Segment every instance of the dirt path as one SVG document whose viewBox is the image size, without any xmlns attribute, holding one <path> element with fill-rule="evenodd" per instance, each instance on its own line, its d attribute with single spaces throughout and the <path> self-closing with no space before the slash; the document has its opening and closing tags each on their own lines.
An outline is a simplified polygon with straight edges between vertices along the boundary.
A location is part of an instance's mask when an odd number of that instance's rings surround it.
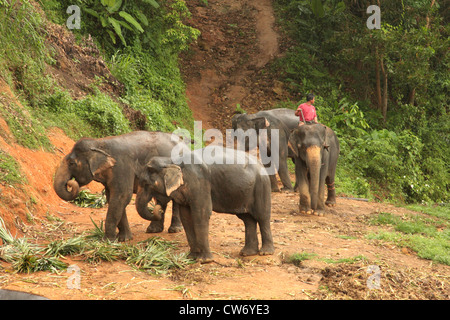
<svg viewBox="0 0 450 320">
<path fill-rule="evenodd" d="M 286 95 L 278 82 L 274 92 L 274 81 L 263 71 L 269 66 L 271 61 L 280 54 L 279 37 L 275 29 L 275 18 L 270 0 L 255 1 L 247 0 L 230 0 L 222 1 L 214 0 L 208 2 L 208 6 L 202 6 L 199 1 L 190 1 L 188 4 L 193 15 L 190 23 L 202 32 L 197 44 L 193 45 L 189 53 L 182 59 L 183 71 L 187 85 L 187 95 L 190 100 L 189 104 L 196 120 L 202 121 L 204 129 L 215 128 L 223 130 L 231 126 L 231 117 L 238 104 L 249 112 L 265 109 L 270 107 Z"/>
<path fill-rule="evenodd" d="M 449 267 L 418 258 L 415 254 L 404 248 L 365 238 L 369 233 L 378 231 L 378 227 L 368 225 L 368 219 L 380 212 L 388 212 L 401 216 L 409 211 L 389 205 L 340 199 L 337 207 L 327 210 L 325 217 L 293 215 L 297 208 L 298 194 L 274 193 L 272 201 L 272 228 L 276 250 L 273 256 L 240 257 L 239 252 L 244 242 L 244 226 L 238 218 L 230 215 L 213 213 L 210 223 L 210 245 L 215 257 L 215 263 L 192 265 L 183 270 L 176 270 L 165 275 L 157 276 L 134 270 L 123 261 L 90 264 L 75 258 L 67 258 L 65 262 L 80 267 L 80 289 L 69 289 L 67 285 L 72 273 L 62 272 L 58 274 L 45 272 L 29 274 L 15 274 L 10 272 L 12 266 L 2 262 L 0 269 L 0 287 L 34 293 L 53 299 L 188 299 L 274 299 L 278 300 L 307 299 L 449 299 Z M 93 229 L 91 218 L 98 222 L 105 219 L 106 209 L 83 209 L 61 201 L 51 205 L 51 214 L 64 221 L 50 222 L 44 218 L 36 220 L 27 233 L 41 243 L 47 243 L 53 240 L 71 237 L 84 231 Z M 127 209 L 130 225 L 134 235 L 133 244 L 153 236 L 145 233 L 147 222 L 141 219 L 131 203 Z M 166 230 L 157 236 L 177 242 L 178 252 L 186 252 L 188 248 L 184 232 L 170 235 Z M 368 288 L 366 283 L 371 275 L 369 265 L 380 269 L 380 288 L 375 290 Z M 288 262 L 288 258 L 296 253 L 307 253 L 313 257 L 297 265 Z"/>
</svg>

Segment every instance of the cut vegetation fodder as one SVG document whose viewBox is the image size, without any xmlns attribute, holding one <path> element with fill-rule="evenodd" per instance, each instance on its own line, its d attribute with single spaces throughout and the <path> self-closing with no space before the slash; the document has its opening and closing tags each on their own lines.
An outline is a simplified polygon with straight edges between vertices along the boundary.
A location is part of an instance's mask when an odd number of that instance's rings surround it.
<svg viewBox="0 0 450 320">
<path fill-rule="evenodd" d="M 0 259 L 10 263 L 16 272 L 29 273 L 40 271 L 53 271 L 64 270 L 69 266 L 60 259 L 69 256 L 73 256 L 89 263 L 97 264 L 106 261 L 110 262 L 122 260 L 132 267 L 136 269 L 154 274 L 162 274 L 174 269 L 180 269 L 193 262 L 183 253 L 177 253 L 175 243 L 158 237 L 150 238 L 136 244 L 113 242 L 104 239 L 103 222 L 99 226 L 92 221 L 95 227 L 91 232 L 63 240 L 56 240 L 51 242 L 46 246 L 32 244 L 25 238 L 16 238 L 11 235 L 0 218 L 0 238 L 4 244 L 0 248 Z"/>
</svg>

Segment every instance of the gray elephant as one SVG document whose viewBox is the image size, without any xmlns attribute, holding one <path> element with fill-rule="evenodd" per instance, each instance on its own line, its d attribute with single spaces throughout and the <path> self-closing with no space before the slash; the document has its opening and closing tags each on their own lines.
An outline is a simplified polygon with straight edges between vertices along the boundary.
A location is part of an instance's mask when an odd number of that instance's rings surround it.
<svg viewBox="0 0 450 320">
<path fill-rule="evenodd" d="M 324 215 L 325 204 L 332 206 L 336 205 L 335 180 L 335 173 L 340 150 L 338 138 L 332 129 L 322 124 L 313 124 L 309 125 L 305 124 L 295 129 L 291 134 L 289 140 L 289 147 L 295 155 L 295 168 L 296 178 L 299 186 L 300 200 L 299 207 L 301 213 L 321 215 Z M 328 187 L 328 195 L 325 203 L 324 199 L 325 190 L 324 189 L 325 183 Z"/>
<path fill-rule="evenodd" d="M 168 157 L 153 157 L 139 176 L 140 189 L 137 194 L 136 199 L 137 210 L 145 212 L 148 198 L 147 193 L 156 194 L 172 199 L 174 204 L 179 207 L 180 216 L 190 248 L 190 257 L 205 262 L 212 260 L 208 237 L 209 229 L 209 221 L 212 211 L 234 214 L 244 222 L 245 228 L 245 246 L 239 253 L 245 256 L 258 254 L 263 255 L 273 254 L 274 250 L 270 225 L 271 205 L 271 198 L 270 181 L 263 166 L 258 162 L 256 158 L 242 151 L 214 146 L 209 146 L 190 153 L 182 159 L 172 159 Z M 205 152 L 212 152 L 215 156 L 215 161 L 208 161 L 204 159 Z M 259 225 L 263 246 L 259 249 L 257 233 L 257 225 Z"/>
<path fill-rule="evenodd" d="M 172 134 L 157 132 L 137 131 L 119 136 L 96 139 L 83 138 L 76 142 L 71 152 L 64 157 L 56 171 L 54 179 L 54 189 L 60 198 L 67 201 L 72 201 L 78 196 L 80 186 L 84 186 L 94 180 L 103 184 L 105 188 L 108 205 L 105 227 L 105 237 L 111 240 L 116 239 L 116 229 L 119 228 L 118 240 L 123 241 L 133 238 L 126 216 L 126 207 L 137 187 L 136 173 L 138 164 L 144 165 L 153 156 L 170 156 L 173 148 L 179 143 L 171 140 Z M 183 229 L 178 214 L 174 212 L 169 232 L 178 232 Z M 164 219 L 157 222 L 152 222 L 146 232 L 162 232 L 164 225 Z M 167 202 L 159 204 L 165 209 Z M 187 145 L 181 144 L 182 148 L 188 150 Z M 143 215 L 144 219 L 150 220 Z"/>
<path fill-rule="evenodd" d="M 4 289 L 0 289 L 0 300 L 49 300 L 49 299 L 42 296 L 32 294 L 24 292 L 14 290 Z"/>
<path fill-rule="evenodd" d="M 299 118 L 295 114 L 294 110 L 284 108 L 261 111 L 254 114 L 237 114 L 232 117 L 232 126 L 234 130 L 241 129 L 245 132 L 252 129 L 254 129 L 258 135 L 261 129 L 267 129 L 267 134 L 268 138 L 267 145 L 271 147 L 272 139 L 272 129 L 278 130 L 278 156 L 277 171 L 283 186 L 282 190 L 293 191 L 293 188 L 290 180 L 287 162 L 288 157 L 294 158 L 294 155 L 289 153 L 288 145 L 288 141 L 291 130 L 299 126 Z M 272 191 L 279 191 L 275 174 L 270 176 L 271 180 L 271 185 Z M 247 138 L 245 148 L 248 149 L 248 140 Z"/>
</svg>

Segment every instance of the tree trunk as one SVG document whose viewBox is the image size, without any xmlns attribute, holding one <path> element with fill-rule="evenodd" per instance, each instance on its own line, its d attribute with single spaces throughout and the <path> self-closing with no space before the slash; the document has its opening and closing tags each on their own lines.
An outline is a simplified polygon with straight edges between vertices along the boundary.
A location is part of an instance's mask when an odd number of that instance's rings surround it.
<svg viewBox="0 0 450 320">
<path fill-rule="evenodd" d="M 384 123 L 386 123 L 387 117 L 388 97 L 388 78 L 387 73 L 384 66 L 383 55 L 380 56 L 380 61 L 381 71 L 383 76 L 384 84 L 382 107 L 382 111 L 383 119 Z"/>
<path fill-rule="evenodd" d="M 430 23 L 430 18 L 428 14 L 427 13 L 426 20 L 426 28 L 429 29 Z M 435 2 L 435 0 L 432 0 L 431 2 L 430 9 L 434 6 Z"/>
<path fill-rule="evenodd" d="M 375 75 L 376 79 L 376 90 L 377 106 L 380 111 L 382 111 L 382 97 L 381 92 L 380 73 L 380 62 L 378 53 L 378 49 L 379 48 L 375 47 L 376 56 L 375 61 L 376 59 L 376 71 Z"/>
<path fill-rule="evenodd" d="M 414 105 L 415 98 L 416 88 L 414 87 L 410 92 L 408 99 L 408 104 L 413 105 Z"/>
</svg>

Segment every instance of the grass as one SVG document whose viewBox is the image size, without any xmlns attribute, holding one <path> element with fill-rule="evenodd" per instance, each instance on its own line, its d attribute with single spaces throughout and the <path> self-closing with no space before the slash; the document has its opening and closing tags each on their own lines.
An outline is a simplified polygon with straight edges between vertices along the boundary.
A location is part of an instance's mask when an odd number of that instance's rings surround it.
<svg viewBox="0 0 450 320">
<path fill-rule="evenodd" d="M 0 149 L 0 184 L 8 184 L 13 185 L 22 183 L 24 181 L 25 177 L 22 176 L 20 172 L 20 167 L 14 158 Z"/>
<path fill-rule="evenodd" d="M 180 269 L 193 262 L 183 253 L 175 253 L 176 243 L 157 237 L 153 237 L 135 244 L 112 242 L 104 239 L 103 223 L 97 225 L 93 220 L 94 229 L 87 233 L 64 240 L 55 240 L 44 246 L 30 243 L 26 238 L 14 238 L 7 229 L 2 219 L 0 217 L 0 238 L 3 243 L 0 252 L 0 259 L 12 264 L 14 271 L 22 273 L 30 273 L 40 271 L 55 271 L 67 269 L 68 265 L 62 261 L 66 256 L 76 256 L 89 263 L 98 264 L 105 261 L 109 262 L 122 260 L 135 269 L 154 274 L 162 274 L 174 269 Z"/>
<path fill-rule="evenodd" d="M 303 261 L 315 259 L 316 260 L 325 262 L 329 264 L 344 263 L 351 264 L 362 261 L 366 261 L 368 260 L 365 256 L 360 255 L 353 257 L 338 259 L 337 260 L 328 258 L 321 258 L 316 255 L 318 254 L 306 252 L 298 252 L 300 253 L 295 253 L 286 258 L 285 261 L 287 263 L 291 263 L 295 265 L 296 266 L 300 266 Z"/>
<path fill-rule="evenodd" d="M 440 263 L 450 265 L 450 215 L 446 206 L 441 207 L 436 207 L 432 208 L 420 207 L 421 211 L 426 213 L 414 215 L 412 214 L 400 216 L 385 212 L 380 213 L 368 222 L 373 225 L 387 226 L 391 226 L 393 231 L 382 230 L 377 233 L 372 233 L 368 235 L 369 239 L 381 240 L 395 243 L 400 246 L 409 248 L 415 252 L 419 257 Z"/>
<path fill-rule="evenodd" d="M 317 254 L 305 252 L 301 252 L 299 253 L 295 253 L 288 257 L 286 261 L 289 263 L 291 263 L 297 266 L 300 266 L 303 261 L 312 259 L 317 256 Z"/>
</svg>

